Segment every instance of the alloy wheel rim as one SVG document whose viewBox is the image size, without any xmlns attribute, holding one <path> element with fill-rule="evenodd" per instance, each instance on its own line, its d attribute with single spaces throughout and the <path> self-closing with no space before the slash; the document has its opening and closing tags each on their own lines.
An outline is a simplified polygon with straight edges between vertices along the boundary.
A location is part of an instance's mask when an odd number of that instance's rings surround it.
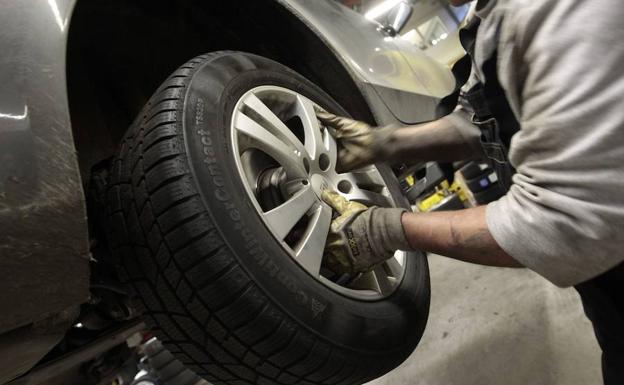
<svg viewBox="0 0 624 385">
<path fill-rule="evenodd" d="M 248 196 L 267 228 L 275 239 L 295 262 L 314 278 L 333 290 L 350 297 L 365 300 L 379 300 L 392 294 L 399 285 L 405 272 L 405 252 L 397 251 L 393 258 L 376 267 L 373 271 L 356 277 L 338 277 L 322 266 L 325 245 L 332 217 L 332 210 L 320 197 L 323 190 L 333 189 L 349 200 L 355 200 L 370 206 L 390 207 L 395 204 L 381 175 L 374 165 L 348 173 L 338 173 L 335 169 L 338 151 L 336 142 L 327 128 L 323 127 L 317 119 L 314 108 L 319 106 L 306 97 L 286 88 L 275 86 L 259 86 L 245 93 L 238 101 L 233 112 L 231 132 L 231 140 L 235 163 Z"/>
</svg>

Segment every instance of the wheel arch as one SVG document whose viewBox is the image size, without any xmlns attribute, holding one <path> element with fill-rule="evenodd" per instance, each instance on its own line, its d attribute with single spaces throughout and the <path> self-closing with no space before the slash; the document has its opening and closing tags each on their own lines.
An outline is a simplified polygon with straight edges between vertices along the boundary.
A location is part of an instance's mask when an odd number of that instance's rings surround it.
<svg viewBox="0 0 624 385">
<path fill-rule="evenodd" d="M 143 106 L 162 81 L 182 63 L 198 54 L 223 49 L 241 50 L 270 58 L 297 71 L 324 89 L 354 117 L 370 122 L 374 121 L 369 105 L 348 69 L 318 35 L 280 2 L 273 0 L 214 2 L 200 2 L 185 0 L 172 3 L 160 0 L 127 2 L 120 0 L 84 0 L 76 2 L 70 25 L 67 50 L 67 86 L 72 127 L 83 180 L 88 177 L 93 166 L 112 155 L 122 135 Z"/>
</svg>

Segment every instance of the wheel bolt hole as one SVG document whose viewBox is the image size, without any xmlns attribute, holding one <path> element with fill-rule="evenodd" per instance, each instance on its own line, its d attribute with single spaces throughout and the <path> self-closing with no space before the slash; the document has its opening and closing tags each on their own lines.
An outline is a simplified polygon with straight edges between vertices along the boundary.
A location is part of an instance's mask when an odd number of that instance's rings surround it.
<svg viewBox="0 0 624 385">
<path fill-rule="evenodd" d="M 302 180 L 302 184 L 307 186 L 309 183 L 309 181 L 307 180 Z"/>
<path fill-rule="evenodd" d="M 321 154 L 319 158 L 319 167 L 322 171 L 326 171 L 329 169 L 330 165 L 330 160 L 328 155 L 326 154 Z"/>
<path fill-rule="evenodd" d="M 344 194 L 350 194 L 353 188 L 352 184 L 348 181 L 347 180 L 343 180 L 338 183 L 337 187 L 340 192 Z"/>
<path fill-rule="evenodd" d="M 308 159 L 306 158 L 304 158 L 303 161 L 303 163 L 306 173 L 310 173 L 310 163 Z"/>
</svg>

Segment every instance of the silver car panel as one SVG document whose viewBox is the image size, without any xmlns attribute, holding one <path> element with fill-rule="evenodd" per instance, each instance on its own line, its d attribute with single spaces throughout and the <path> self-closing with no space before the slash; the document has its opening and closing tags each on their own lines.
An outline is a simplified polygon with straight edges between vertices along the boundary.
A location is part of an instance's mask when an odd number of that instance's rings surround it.
<svg viewBox="0 0 624 385">
<path fill-rule="evenodd" d="M 289 9 L 296 15 L 329 46 L 342 61 L 357 81 L 372 85 L 376 90 L 380 90 L 383 101 L 398 119 L 406 123 L 415 123 L 424 120 L 422 113 L 452 91 L 455 81 L 450 69 L 431 58 L 418 48 L 401 38 L 387 36 L 380 29 L 377 23 L 366 19 L 361 15 L 332 0 L 277 0 Z M 420 110 L 420 114 L 410 117 L 407 112 L 414 109 Z M 428 104 L 427 109 L 419 108 L 418 103 Z M 389 99 L 387 95 L 398 95 Z M 429 113 L 431 119 L 433 115 Z"/>
<path fill-rule="evenodd" d="M 72 135 L 66 88 L 65 56 L 68 27 L 73 1 L 65 0 L 28 1 L 8 0 L 0 3 L 0 23 L 3 32 L 0 41 L 0 159 L 0 270 L 4 276 L 0 283 L 0 309 L 12 309 L 11 313 L 0 318 L 0 332 L 16 327 L 51 313 L 88 300 L 88 270 L 89 256 L 88 231 L 84 198 Z"/>
</svg>

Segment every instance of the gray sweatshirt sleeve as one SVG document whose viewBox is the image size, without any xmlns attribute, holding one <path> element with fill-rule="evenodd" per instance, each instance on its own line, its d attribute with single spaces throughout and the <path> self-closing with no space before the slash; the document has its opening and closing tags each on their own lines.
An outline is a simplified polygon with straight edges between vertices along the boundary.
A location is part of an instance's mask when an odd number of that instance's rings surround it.
<svg viewBox="0 0 624 385">
<path fill-rule="evenodd" d="M 508 1 L 517 7 L 507 13 L 499 46 L 499 67 L 500 77 L 511 101 L 515 101 L 522 129 L 513 138 L 510 148 L 510 159 L 517 171 L 508 195 L 487 207 L 487 224 L 494 238 L 505 251 L 520 262 L 559 286 L 570 286 L 597 276 L 624 261 L 624 71 L 624 50 L 621 45 L 624 40 L 624 8 L 619 0 L 549 0 L 539 1 Z"/>
</svg>

